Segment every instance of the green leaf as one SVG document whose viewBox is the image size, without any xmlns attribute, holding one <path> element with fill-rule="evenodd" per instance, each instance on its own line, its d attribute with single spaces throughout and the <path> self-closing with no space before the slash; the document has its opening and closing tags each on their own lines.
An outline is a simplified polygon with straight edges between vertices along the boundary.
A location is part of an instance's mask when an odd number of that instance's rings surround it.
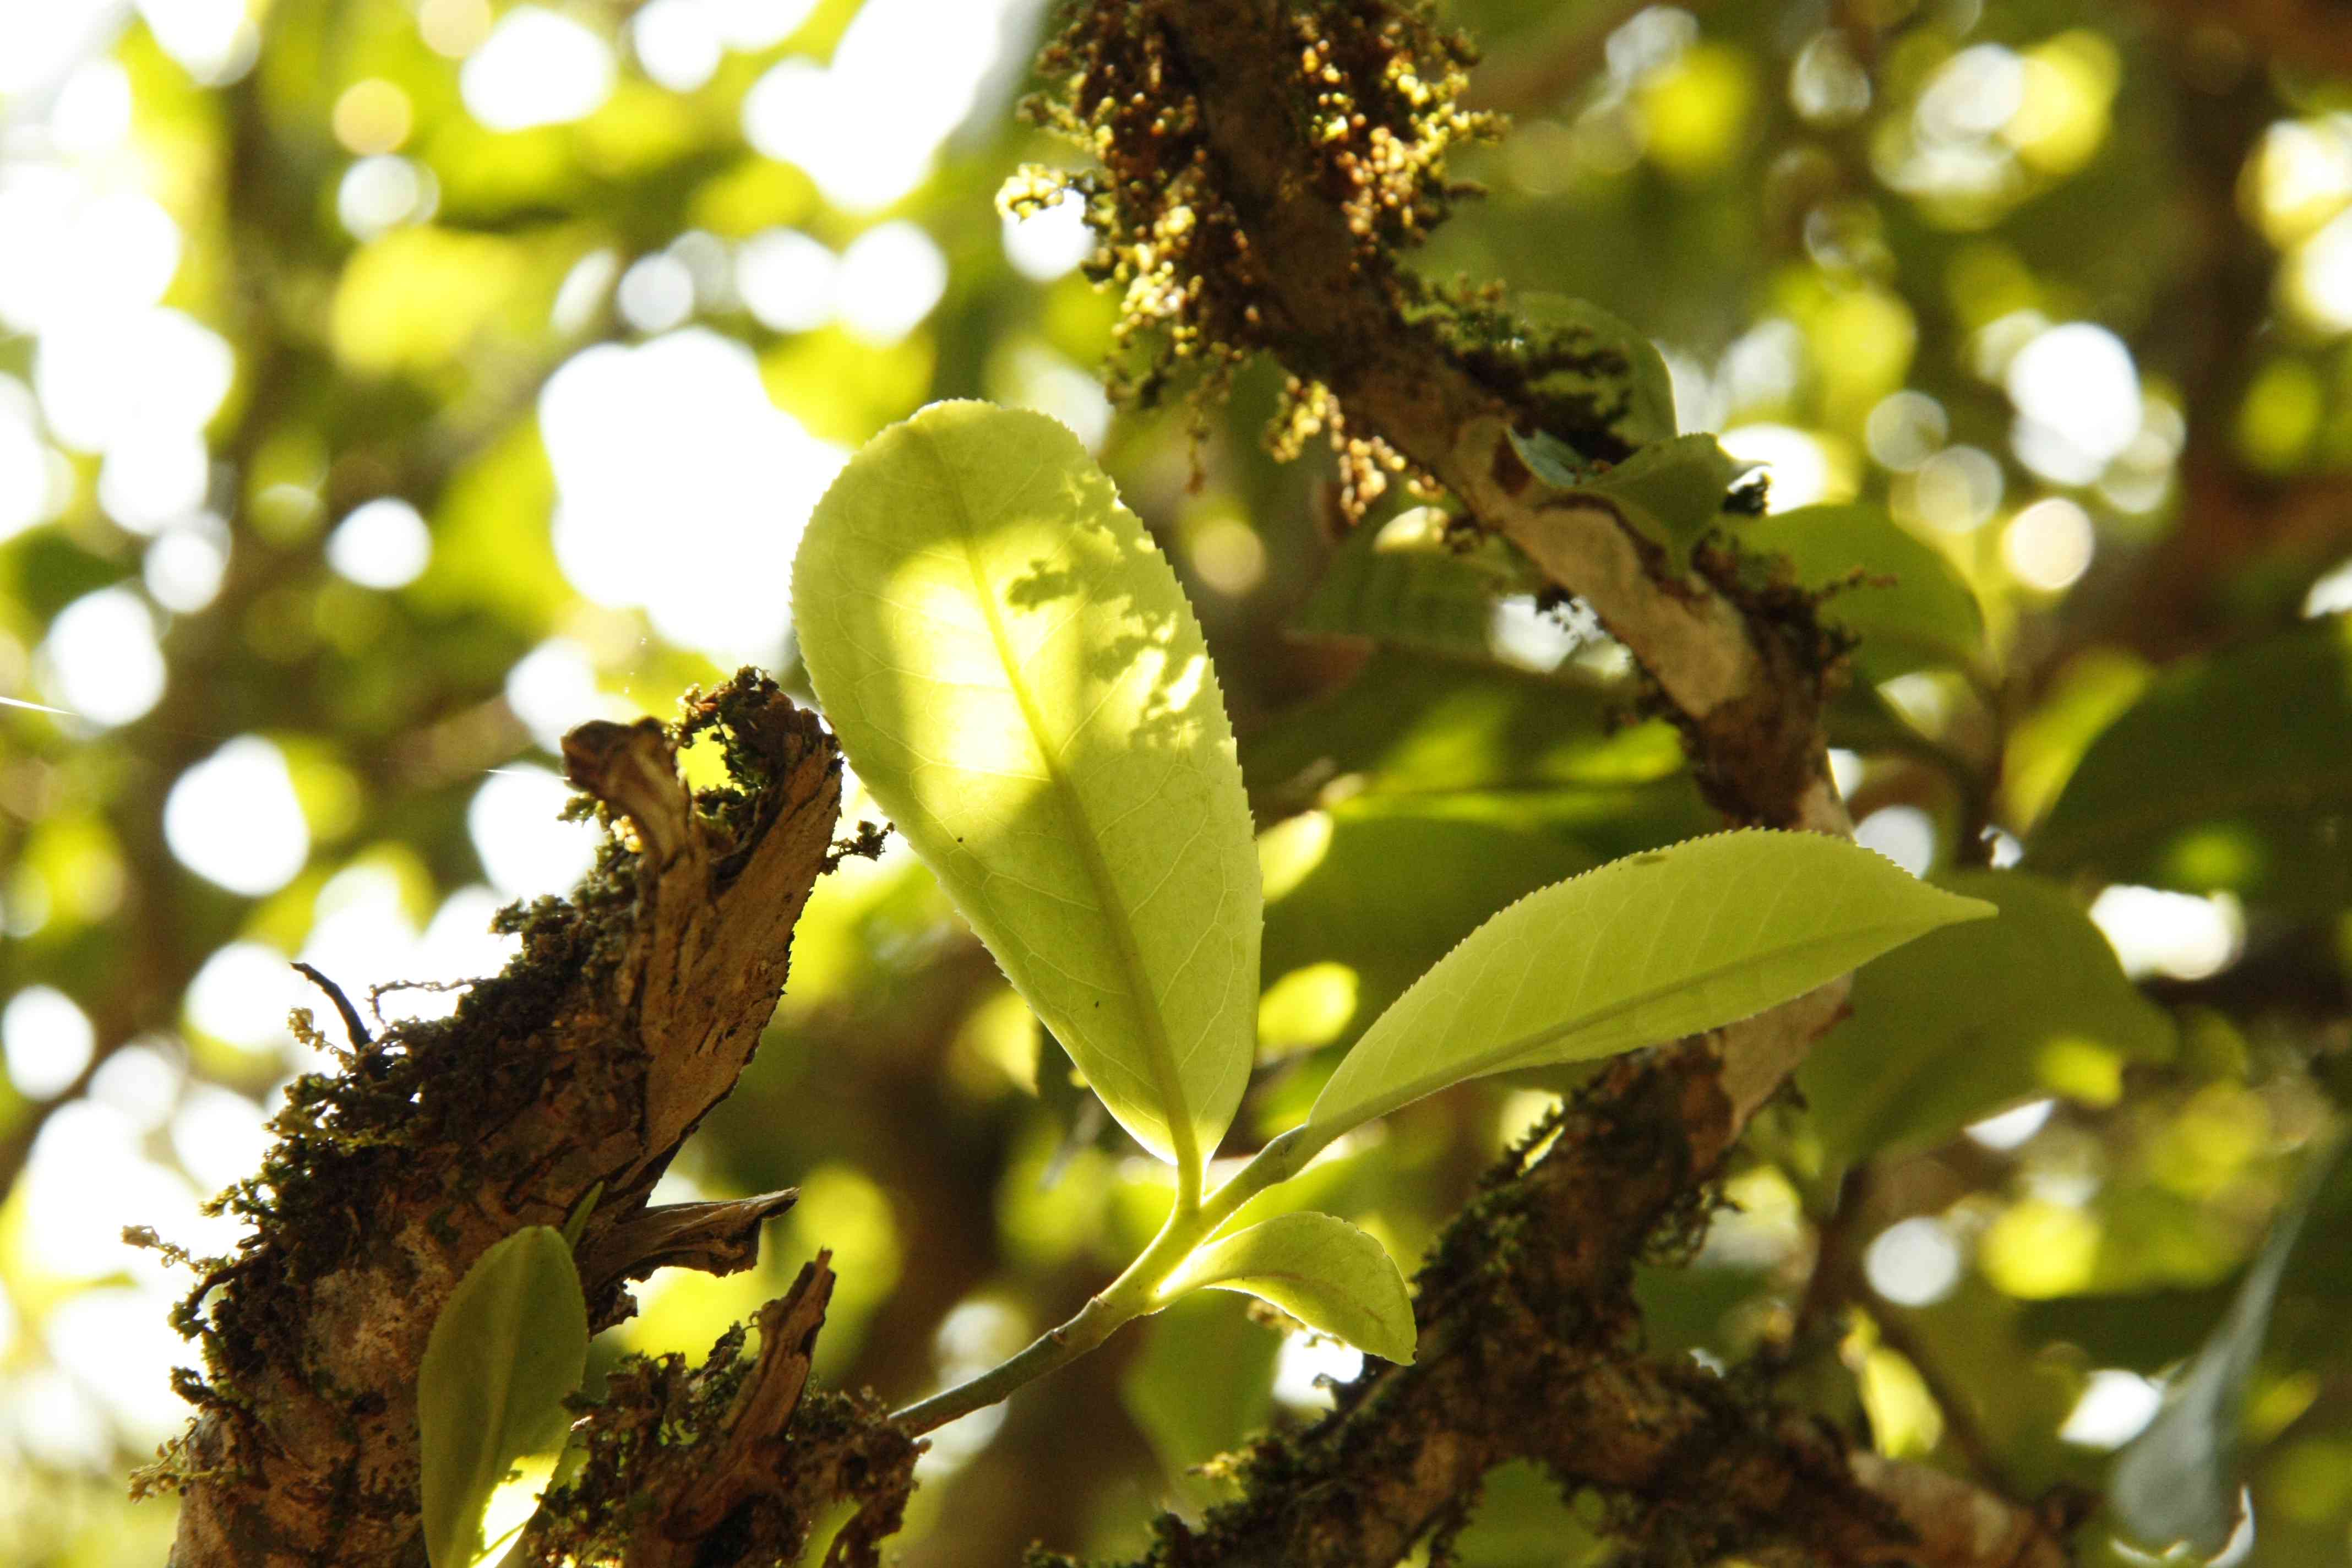
<svg viewBox="0 0 2352 1568">
<path fill-rule="evenodd" d="M 1938 878 L 1938 886 L 1996 906 L 2000 918 L 1937 930 L 1862 970 L 1854 979 L 1848 1017 L 1811 1054 L 1798 1076 L 1812 1121 L 1832 1159 L 1844 1163 L 1884 1150 L 1938 1143 L 1969 1123 L 2021 1100 L 2056 1092 L 2098 1102 L 2112 1100 L 2125 1061 L 2168 1060 L 2175 1044 L 2172 1019 L 2131 985 L 2105 939 L 2063 889 L 2021 871 L 1968 871 Z"/>
<path fill-rule="evenodd" d="M 1149 1150 L 1181 1165 L 1203 1162 L 1230 1121 L 1252 1064 L 1261 910 L 1258 864 L 1232 735 L 1199 628 L 1166 560 L 1070 431 L 1040 415 L 950 402 L 885 431 L 852 459 L 815 510 L 794 568 L 794 618 L 814 686 L 853 766 L 1118 1119 Z"/>
<path fill-rule="evenodd" d="M 2208 1558 L 2220 1552 L 2236 1528 L 2242 1483 L 2237 1473 L 2242 1415 L 2284 1274 L 2316 1195 L 2352 1152 L 2347 1141 L 2321 1159 L 2277 1220 L 2226 1313 L 2192 1362 L 2171 1381 L 2158 1415 L 2120 1454 L 2111 1478 L 2110 1497 L 2127 1531 L 2146 1542 L 2161 1548 L 2181 1540 Z"/>
<path fill-rule="evenodd" d="M 1580 468 L 1573 449 L 1544 433 L 1528 439 L 1512 432 L 1513 446 L 1539 479 L 1560 493 L 1601 504 L 1667 552 L 1676 574 L 1687 573 L 1691 548 L 1721 523 L 1726 498 L 1733 482 L 1751 467 L 1725 452 L 1711 434 L 1677 437 L 1645 446 L 1614 467 Z"/>
<path fill-rule="evenodd" d="M 536 1460 L 551 1466 L 564 1446 L 570 1418 L 562 1402 L 580 1387 L 590 1332 L 582 1289 L 569 1247 L 557 1228 L 533 1225 L 493 1244 L 467 1271 L 435 1321 L 420 1366 L 418 1386 L 422 1513 L 429 1561 L 434 1568 L 469 1568 L 483 1557 L 485 1514 L 510 1470 Z"/>
<path fill-rule="evenodd" d="M 2352 805 L 2352 616 L 2337 614 L 2223 654 L 2173 666 L 2093 742 L 2027 846 L 2027 864 L 2033 868 L 2206 893 L 2217 891 L 2331 917 L 2352 903 L 2352 833 L 2344 830 Z"/>
<path fill-rule="evenodd" d="M 1490 628 L 1497 601 L 1509 595 L 1533 592 L 1540 583 L 1506 542 L 1490 537 L 1471 552 L 1457 552 L 1444 538 L 1441 514 L 1424 507 L 1402 513 L 1377 529 L 1360 529 L 1331 558 L 1311 595 L 1292 622 L 1292 630 L 1313 636 L 1360 637 L 1457 657 L 1485 659 L 1491 654 Z"/>
<path fill-rule="evenodd" d="M 1606 420 L 1609 428 L 1631 447 L 1672 438 L 1676 433 L 1676 415 L 1670 373 L 1655 343 L 1628 322 L 1588 300 L 1546 292 L 1528 292 L 1518 297 L 1517 309 L 1523 321 L 1542 334 L 1576 339 L 1580 359 L 1598 362 L 1593 368 L 1549 365 L 1537 377 L 1532 389 L 1538 398 L 1576 400 L 1598 408 L 1616 410 Z"/>
<path fill-rule="evenodd" d="M 1578 488 L 1597 470 L 1599 466 L 1571 445 L 1541 429 L 1529 436 L 1523 436 L 1515 429 L 1506 432 L 1516 452 L 1538 479 L 1553 489 L 1565 490 Z"/>
<path fill-rule="evenodd" d="M 1969 668 L 1980 659 L 1985 630 L 1975 595 L 1941 552 L 1906 531 L 1875 505 L 1853 504 L 1805 507 L 1745 522 L 1736 530 L 1740 542 L 1759 553 L 1787 557 L 1798 584 L 1813 591 L 1849 581 L 1857 571 L 1866 575 L 1864 584 L 1841 589 L 1821 605 L 1822 619 L 1861 638 L 1855 659 L 1863 676 L 1874 684 L 1933 664 Z"/>
<path fill-rule="evenodd" d="M 1801 994 L 1929 930 L 1995 912 L 1990 905 L 1937 889 L 1850 842 L 1812 834 L 1749 830 L 1717 835 L 1634 856 L 1533 893 L 1489 920 L 1433 967 L 1367 1031 L 1326 1085 L 1307 1122 L 1325 1140 L 1455 1082 L 1493 1073 L 1592 1058 L 1735 1022 Z"/>
<path fill-rule="evenodd" d="M 1410 1363 L 1414 1356 L 1416 1334 L 1411 1302 L 1401 1270 L 1376 1239 L 1355 1226 L 1325 1213 L 1291 1213 L 1216 1238 L 1199 1248 L 1162 1288 L 1167 1300 L 1203 1287 L 1237 1291 L 1268 1301 L 1309 1326 L 1394 1363 Z"/>
</svg>

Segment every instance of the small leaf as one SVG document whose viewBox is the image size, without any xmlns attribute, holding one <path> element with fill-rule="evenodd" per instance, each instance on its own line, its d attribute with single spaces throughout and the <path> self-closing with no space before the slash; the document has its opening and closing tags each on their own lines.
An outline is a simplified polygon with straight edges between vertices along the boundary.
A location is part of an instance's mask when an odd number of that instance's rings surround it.
<svg viewBox="0 0 2352 1568">
<path fill-rule="evenodd" d="M 1542 433 L 1529 439 L 1513 433 L 1512 443 L 1537 478 L 1559 492 L 1600 503 L 1667 552 L 1676 574 L 1687 573 L 1691 548 L 1722 522 L 1726 499 L 1732 483 L 1751 467 L 1729 456 L 1710 435 L 1685 436 L 1651 443 L 1612 468 L 1580 469 L 1572 448 Z"/>
<path fill-rule="evenodd" d="M 1564 365 L 1547 367 L 1531 388 L 1538 398 L 1579 400 L 1602 413 L 1609 429 L 1631 447 L 1668 439 L 1676 434 L 1676 416 L 1671 376 L 1663 356 L 1651 340 L 1624 321 L 1590 301 L 1547 292 L 1521 294 L 1517 304 L 1522 320 L 1539 330 L 1581 339 L 1581 358 L 1603 360 L 1600 369 L 1572 369 Z"/>
<path fill-rule="evenodd" d="M 2279 1286 L 2316 1195 L 2352 1151 L 2347 1141 L 2321 1159 L 2278 1218 L 2227 1312 L 2191 1363 L 2173 1379 L 2156 1418 L 2121 1451 L 2111 1478 L 2110 1494 L 2117 1513 L 2134 1536 L 2159 1549 L 2184 1540 L 2199 1553 L 2210 1558 L 2226 1545 L 2237 1524 L 2242 1484 L 2237 1471 L 2241 1421 L 2248 1389 L 2269 1325 Z"/>
<path fill-rule="evenodd" d="M 853 766 L 1115 1116 L 1152 1152 L 1182 1164 L 1202 1162 L 1232 1118 L 1253 1059 L 1261 906 L 1257 857 L 1231 731 L 1199 628 L 1166 560 L 1070 431 L 1040 415 L 950 402 L 884 431 L 853 458 L 814 510 L 794 567 L 793 612 L 813 684 Z"/>
<path fill-rule="evenodd" d="M 1335 1045 L 1351 1040 L 1425 972 L 1505 903 L 1612 859 L 1708 832 L 1717 822 L 1687 774 L 1681 743 L 1662 721 L 1610 730 L 1611 703 L 1599 692 L 1547 677 L 1381 648 L 1349 685 L 1257 727 L 1243 746 L 1244 773 L 1267 818 L 1311 805 L 1316 811 L 1278 826 L 1267 839 L 1268 899 L 1263 973 L 1273 979 L 1310 964 L 1343 963 L 1356 973 L 1357 1012 Z M 1349 786 L 1318 798 L 1326 783 L 1344 775 Z M 1294 1118 L 1317 1086 L 1301 1080 Z"/>
<path fill-rule="evenodd" d="M 2200 892 L 2231 891 L 2246 900 L 2333 917 L 2352 903 L 2352 836 L 2340 827 L 2352 805 L 2352 615 L 2334 615 L 2208 658 L 2185 660 L 2163 672 L 2131 708 L 2095 740 L 2026 847 L 2029 868 Z"/>
<path fill-rule="evenodd" d="M 562 1402 L 580 1387 L 590 1337 L 584 1300 L 569 1247 L 554 1227 L 533 1225 L 502 1239 L 485 1251 L 453 1291 L 432 1328 L 418 1374 L 422 1517 L 431 1568 L 470 1568 L 483 1554 L 485 1514 L 509 1471 L 520 1466 L 552 1468 L 564 1445 L 570 1418 Z"/>
<path fill-rule="evenodd" d="M 1167 1300 L 1203 1287 L 1239 1291 L 1270 1302 L 1312 1328 L 1395 1363 L 1410 1363 L 1414 1356 L 1416 1334 L 1411 1302 L 1402 1276 L 1381 1245 L 1366 1232 L 1327 1214 L 1290 1213 L 1211 1241 L 1194 1253 L 1161 1290 Z"/>
<path fill-rule="evenodd" d="M 1722 834 L 1632 857 L 1533 893 L 1489 920 L 1431 970 L 1367 1031 L 1326 1085 L 1307 1122 L 1320 1142 L 1454 1083 L 1492 1073 L 1598 1058 L 1733 1022 L 1801 994 L 1928 931 L 1994 913 L 1992 906 L 1936 889 L 1853 843 L 1819 835 L 1752 830 Z"/>
<path fill-rule="evenodd" d="M 2110 944 L 2065 890 L 2041 879 L 2016 871 L 1970 871 L 1938 878 L 1938 886 L 1995 905 L 2000 918 L 1939 930 L 1864 968 L 1855 978 L 1848 1018 L 1814 1049 L 1800 1070 L 1799 1082 L 1830 1157 L 1842 1163 L 1892 1148 L 1915 1148 L 1941 1141 L 1975 1121 L 2023 1099 L 2073 1089 L 2066 1069 L 2085 1058 L 2108 1064 L 2119 1080 L 2123 1061 L 2167 1059 L 2175 1043 L 2172 1021 L 2127 981 Z"/>
<path fill-rule="evenodd" d="M 1908 534 L 1877 506 L 1853 504 L 1804 507 L 1745 522 L 1737 529 L 1740 542 L 1759 553 L 1786 557 L 1800 585 L 1813 591 L 1849 581 L 1858 570 L 1870 581 L 1842 588 L 1822 603 L 1821 619 L 1862 638 L 1855 658 L 1864 678 L 1874 684 L 1930 665 L 1969 667 L 1981 658 L 1984 631 L 1980 608 L 1972 591 L 1940 552 Z"/>
<path fill-rule="evenodd" d="M 1596 471 L 1597 465 L 1570 444 L 1542 430 L 1525 437 L 1514 428 L 1506 432 L 1517 454 L 1538 479 L 1556 489 L 1577 489 Z"/>
</svg>

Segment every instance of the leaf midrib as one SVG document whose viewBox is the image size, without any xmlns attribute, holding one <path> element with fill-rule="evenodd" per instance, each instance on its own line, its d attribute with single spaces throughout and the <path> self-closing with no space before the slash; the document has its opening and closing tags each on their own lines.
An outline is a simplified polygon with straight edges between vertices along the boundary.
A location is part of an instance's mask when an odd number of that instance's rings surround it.
<svg viewBox="0 0 2352 1568">
<path fill-rule="evenodd" d="M 1869 933 L 1916 927 L 1918 921 L 1887 921 L 1864 928 L 1847 928 L 1835 935 L 1818 937 L 1714 968 L 1626 998 L 1554 1028 L 1538 1031 L 1514 1039 L 1494 1049 L 1452 1062 L 1444 1071 L 1426 1074 L 1392 1091 L 1373 1097 L 1365 1102 L 1375 1109 L 1352 1116 L 1339 1131 L 1356 1126 L 1451 1084 L 1521 1066 L 1547 1065 L 1517 1060 L 1570 1036 L 1604 1026 L 1629 1012 L 1680 991 L 1691 989 L 1759 963 L 1760 956 L 1789 957 Z M 1752 1016 L 1774 1005 L 1767 1002 L 1739 1017 Z M 1712 1027 L 1721 1027 L 1740 1020 L 1732 1018 Z M 1806 990 L 1832 983 L 1835 975 Z M 1319 1120 L 1310 1111 L 1309 1126 Z"/>
<path fill-rule="evenodd" d="M 1147 1058 L 1165 1107 L 1167 1131 L 1180 1173 L 1192 1173 L 1194 1185 L 1202 1161 L 1173 1051 L 1127 909 L 1074 784 L 1049 738 L 1034 698 L 1014 657 L 992 584 L 977 553 L 977 522 L 955 474 L 930 432 L 915 426 L 911 432 L 941 475 L 941 489 L 950 498 L 964 560 L 1009 691 L 1013 694 L 1053 789 L 1076 831 L 1070 835 L 1097 897 L 1141 1022 Z"/>
</svg>

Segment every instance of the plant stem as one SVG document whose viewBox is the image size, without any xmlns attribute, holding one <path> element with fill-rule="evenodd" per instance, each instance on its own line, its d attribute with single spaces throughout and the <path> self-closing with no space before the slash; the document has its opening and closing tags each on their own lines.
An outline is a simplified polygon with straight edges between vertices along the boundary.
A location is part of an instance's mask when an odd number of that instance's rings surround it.
<svg viewBox="0 0 2352 1568">
<path fill-rule="evenodd" d="M 1001 1400 L 1018 1388 L 1095 1349 L 1128 1321 L 1160 1310 L 1169 1301 L 1160 1292 L 1191 1255 L 1253 1196 L 1295 1175 L 1328 1139 L 1309 1142 L 1303 1128 L 1269 1142 L 1250 1163 L 1202 1204 L 1182 1191 L 1160 1233 L 1113 1283 L 1093 1297 L 1069 1320 L 1051 1330 L 1003 1363 L 956 1386 L 893 1413 L 892 1421 L 919 1436 Z"/>
<path fill-rule="evenodd" d="M 1075 1359 L 1097 1346 L 1133 1312 L 1118 1317 L 1103 1296 L 1096 1296 L 1070 1320 L 1045 1333 L 1018 1353 L 983 1373 L 952 1388 L 896 1412 L 891 1419 L 913 1435 L 921 1435 L 1003 1399 L 1024 1384 Z"/>
</svg>

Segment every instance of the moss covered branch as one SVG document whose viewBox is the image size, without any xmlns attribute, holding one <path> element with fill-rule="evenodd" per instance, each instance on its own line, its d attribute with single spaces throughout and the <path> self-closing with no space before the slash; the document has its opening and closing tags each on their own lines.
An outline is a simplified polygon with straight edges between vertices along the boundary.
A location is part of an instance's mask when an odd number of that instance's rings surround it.
<svg viewBox="0 0 2352 1568">
<path fill-rule="evenodd" d="M 1610 1530 L 1643 1561 L 1935 1564 L 1937 1568 L 2061 1568 L 2071 1516 L 2009 1503 L 1945 1473 L 1849 1454 L 1837 1432 L 1689 1361 L 1644 1355 L 1631 1292 L 1633 1265 L 1664 1237 L 1688 1237 L 1705 1224 L 1707 1186 L 1733 1135 L 1731 1112 L 1705 1049 L 1687 1046 L 1617 1062 L 1490 1176 L 1482 1195 L 1452 1222 L 1416 1281 L 1421 1350 L 1412 1366 L 1383 1366 L 1339 1391 L 1338 1409 L 1298 1437 L 1261 1441 L 1238 1465 L 1242 1500 L 1213 1510 L 1197 1529 L 1168 1517 L 1141 1568 L 1207 1568 L 1279 1563 L 1288 1568 L 1360 1568 L 1401 1561 L 1422 1540 L 1461 1520 L 1487 1469 L 1515 1458 L 1541 1464 L 1567 1491 L 1592 1489 L 1610 1501 Z"/>
<path fill-rule="evenodd" d="M 838 806 L 838 758 L 828 737 L 769 681 L 749 672 L 698 702 L 678 732 L 654 722 L 585 725 L 567 739 L 568 770 L 615 826 L 596 868 L 569 900 L 545 900 L 503 916 L 523 948 L 503 974 L 473 987 L 450 1019 L 399 1024 L 343 1051 L 343 1070 L 296 1084 L 264 1170 L 226 1199 L 255 1228 L 234 1257 L 210 1260 L 182 1316 L 206 1364 L 184 1388 L 200 1410 L 192 1430 L 144 1479 L 184 1493 L 176 1563 L 394 1563 L 417 1558 L 415 1377 L 428 1333 L 448 1292 L 488 1246 L 526 1224 L 561 1224 L 592 1191 L 599 1198 L 575 1248 L 594 1326 L 610 1326 L 635 1310 L 628 1285 L 663 1265 L 730 1273 L 753 1262 L 761 1223 L 791 1203 L 789 1192 L 732 1204 L 648 1206 L 649 1193 L 686 1136 L 735 1085 L 781 993 L 794 923 L 826 861 Z M 583 1425 L 590 1456 L 550 1541 L 628 1540 L 653 1528 L 671 1555 L 638 1544 L 631 1561 L 689 1561 L 701 1536 L 723 1528 L 793 1553 L 822 1509 L 856 1497 L 889 1528 L 909 1484 L 914 1446 L 860 1405 L 834 1399 L 803 1411 L 807 1353 L 831 1287 L 822 1261 L 765 1314 L 757 1354 L 726 1342 L 702 1370 L 658 1361 L 626 1370 Z M 725 741 L 732 787 L 695 796 L 677 777 L 678 740 L 708 729 Z M 785 1479 L 777 1455 L 787 1425 L 814 1428 Z M 656 1429 L 668 1435 L 662 1453 L 630 1439 Z M 625 1520 L 589 1504 L 619 1497 Z"/>
</svg>

